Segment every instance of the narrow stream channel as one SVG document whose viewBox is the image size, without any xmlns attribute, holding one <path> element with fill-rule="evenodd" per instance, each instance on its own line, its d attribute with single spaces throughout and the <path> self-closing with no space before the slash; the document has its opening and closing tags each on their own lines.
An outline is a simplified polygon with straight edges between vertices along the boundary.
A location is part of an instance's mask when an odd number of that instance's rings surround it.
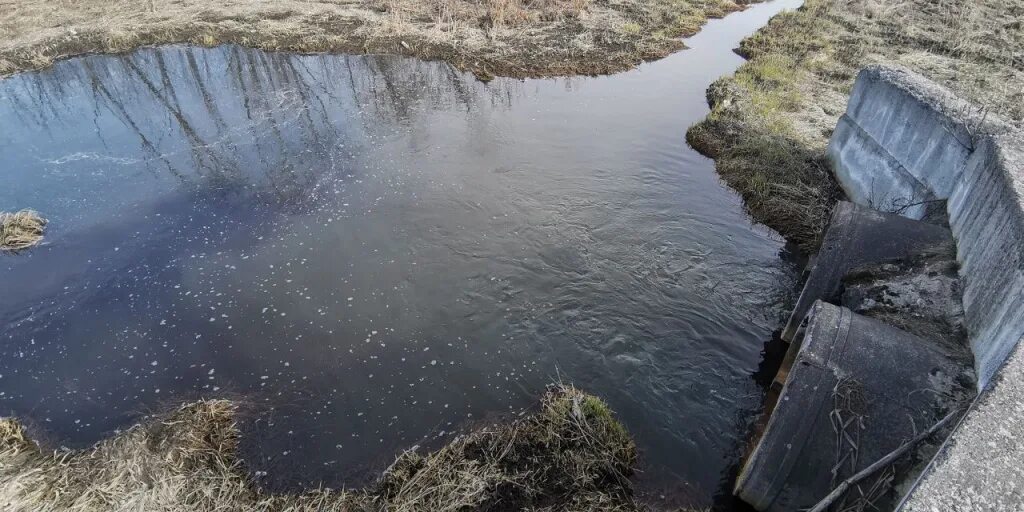
<svg viewBox="0 0 1024 512">
<path fill-rule="evenodd" d="M 688 42 L 689 49 L 631 72 L 606 77 L 518 81 L 501 79 L 485 85 L 443 63 L 396 57 L 276 54 L 232 46 L 147 48 L 122 56 L 88 56 L 0 81 L 0 210 L 34 207 L 52 220 L 45 247 L 0 261 L 0 413 L 23 416 L 54 443 L 80 447 L 131 423 L 143 412 L 196 397 L 242 397 L 262 413 L 243 422 L 245 460 L 272 487 L 312 484 L 357 486 L 410 446 L 436 447 L 460 430 L 533 406 L 546 384 L 561 379 L 608 399 L 642 449 L 644 485 L 704 506 L 722 489 L 742 447 L 746 427 L 760 407 L 761 391 L 752 378 L 795 276 L 779 236 L 751 222 L 736 194 L 721 184 L 710 161 L 685 146 L 685 130 L 706 115 L 705 88 L 743 62 L 731 49 L 778 11 L 799 6 L 799 0 L 777 0 L 711 22 Z"/>
</svg>

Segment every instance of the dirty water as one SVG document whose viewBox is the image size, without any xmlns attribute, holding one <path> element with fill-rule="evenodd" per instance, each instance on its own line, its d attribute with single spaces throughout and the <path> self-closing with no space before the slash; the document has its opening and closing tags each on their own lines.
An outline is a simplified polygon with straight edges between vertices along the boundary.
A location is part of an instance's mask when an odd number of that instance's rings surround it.
<svg viewBox="0 0 1024 512">
<path fill-rule="evenodd" d="M 628 73 L 596 78 L 480 82 L 442 63 L 387 56 L 288 55 L 229 46 L 148 48 L 120 56 L 88 56 L 0 81 L 0 209 L 35 208 L 52 220 L 44 247 L 0 261 L 0 412 L 25 417 L 53 443 L 80 447 L 131 423 L 145 412 L 193 397 L 240 397 L 262 413 L 243 420 L 247 466 L 270 486 L 362 484 L 406 447 L 439 445 L 459 430 L 531 407 L 549 382 L 569 381 L 610 401 L 642 449 L 644 487 L 704 505 L 723 492 L 763 393 L 753 378 L 795 274 L 779 236 L 749 220 L 737 195 L 721 184 L 710 161 L 685 146 L 685 130 L 706 114 L 705 88 L 742 62 L 730 49 L 774 14 L 799 2 L 777 0 L 711 22 L 678 54 Z"/>
</svg>

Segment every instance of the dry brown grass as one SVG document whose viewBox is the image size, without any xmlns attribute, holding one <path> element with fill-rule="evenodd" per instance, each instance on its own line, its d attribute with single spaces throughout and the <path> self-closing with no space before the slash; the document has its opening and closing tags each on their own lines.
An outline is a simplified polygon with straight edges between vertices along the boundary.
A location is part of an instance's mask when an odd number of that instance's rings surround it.
<svg viewBox="0 0 1024 512">
<path fill-rule="evenodd" d="M 33 247 L 42 241 L 47 221 L 36 212 L 31 210 L 23 210 L 15 213 L 0 212 L 0 252 L 16 252 Z"/>
<path fill-rule="evenodd" d="M 721 80 L 708 91 L 713 113 L 687 135 L 692 145 L 715 159 L 724 180 L 743 194 L 752 215 L 809 251 L 814 251 L 839 189 L 823 161 L 827 141 L 846 105 L 847 96 L 859 69 L 874 63 L 895 64 L 910 68 L 942 84 L 986 109 L 1021 125 L 1024 114 L 1024 4 L 1013 0 L 807 0 L 801 10 L 776 16 L 767 26 L 743 42 L 741 50 L 750 60 L 732 76 Z"/>
<path fill-rule="evenodd" d="M 246 475 L 236 454 L 239 433 L 234 423 L 236 405 L 220 400 L 198 402 L 150 419 L 87 450 L 46 452 L 33 443 L 17 420 L 0 420 L 0 507 L 13 512 L 172 511 L 418 511 L 431 512 L 479 510 L 637 511 L 628 478 L 636 461 L 636 449 L 629 436 L 602 401 L 570 387 L 557 387 L 545 394 L 539 411 L 512 423 L 479 430 L 460 437 L 434 453 L 420 455 L 411 451 L 401 455 L 374 486 L 362 491 L 344 492 L 321 489 L 293 495 L 270 494 L 258 489 Z"/>
<path fill-rule="evenodd" d="M 305 52 L 398 53 L 445 60 L 485 77 L 495 74 L 519 77 L 603 73 L 625 70 L 645 60 L 659 58 L 682 47 L 677 37 L 695 32 L 705 20 L 741 8 L 745 0 L 141 0 L 0 0 L 0 76 L 20 71 L 45 68 L 55 60 L 84 53 L 123 52 L 143 45 L 182 42 L 204 45 L 234 43 L 267 49 Z"/>
</svg>

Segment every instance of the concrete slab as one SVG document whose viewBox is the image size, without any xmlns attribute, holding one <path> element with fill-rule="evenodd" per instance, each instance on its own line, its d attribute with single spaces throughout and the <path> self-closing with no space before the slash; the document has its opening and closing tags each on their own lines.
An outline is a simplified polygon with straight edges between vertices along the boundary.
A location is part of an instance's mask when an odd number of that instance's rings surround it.
<svg viewBox="0 0 1024 512">
<path fill-rule="evenodd" d="M 868 264 L 908 259 L 927 253 L 952 253 L 954 249 L 951 232 L 946 228 L 893 214 L 884 213 L 848 202 L 840 202 L 835 208 L 821 248 L 798 300 L 781 335 L 783 340 L 792 341 L 797 329 L 815 301 L 821 300 L 838 304 L 841 294 L 843 276 L 853 269 Z"/>
<path fill-rule="evenodd" d="M 843 277 L 841 305 L 861 314 L 887 323 L 903 330 L 940 344 L 951 356 L 961 358 L 965 367 L 973 367 L 973 356 L 969 348 L 964 311 L 961 300 L 962 290 L 955 253 L 951 245 L 947 253 L 935 252 L 893 262 L 875 263 L 854 268 Z"/>
<path fill-rule="evenodd" d="M 790 367 L 776 406 L 757 446 L 748 458 L 735 487 L 736 494 L 759 510 L 775 512 L 798 510 L 812 506 L 831 491 L 837 483 L 882 457 L 922 430 L 929 427 L 973 393 L 973 382 L 962 380 L 963 363 L 946 356 L 934 343 L 846 309 L 817 301 L 793 345 L 800 348 Z M 880 498 L 893 506 L 898 498 L 893 492 Z"/>
<path fill-rule="evenodd" d="M 990 389 L 982 394 L 950 437 L 945 447 L 924 473 L 918 486 L 909 494 L 899 510 L 906 512 L 941 512 L 1024 511 L 1024 348 L 1019 344 Z"/>
</svg>

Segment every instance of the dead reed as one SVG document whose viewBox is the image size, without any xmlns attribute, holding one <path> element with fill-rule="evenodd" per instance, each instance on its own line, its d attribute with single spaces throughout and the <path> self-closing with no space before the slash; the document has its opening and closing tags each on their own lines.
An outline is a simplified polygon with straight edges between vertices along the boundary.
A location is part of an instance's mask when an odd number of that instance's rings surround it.
<svg viewBox="0 0 1024 512">
<path fill-rule="evenodd" d="M 47 221 L 36 212 L 31 210 L 23 210 L 13 213 L 0 212 L 0 252 L 18 252 L 33 247 L 42 241 Z"/>
<path fill-rule="evenodd" d="M 88 449 L 47 451 L 32 443 L 21 424 L 12 419 L 0 420 L 0 501 L 6 510 L 18 512 L 172 511 L 427 511 L 434 512 L 476 510 L 638 511 L 629 480 L 637 455 L 633 442 L 603 401 L 567 386 L 555 386 L 543 397 L 539 411 L 513 422 L 480 429 L 461 436 L 436 452 L 421 455 L 412 450 L 401 455 L 373 486 L 361 491 L 338 491 L 319 489 L 299 494 L 273 494 L 262 491 L 249 479 L 236 452 L 239 436 L 235 423 L 237 404 L 223 400 L 199 401 L 151 418 Z"/>
</svg>

